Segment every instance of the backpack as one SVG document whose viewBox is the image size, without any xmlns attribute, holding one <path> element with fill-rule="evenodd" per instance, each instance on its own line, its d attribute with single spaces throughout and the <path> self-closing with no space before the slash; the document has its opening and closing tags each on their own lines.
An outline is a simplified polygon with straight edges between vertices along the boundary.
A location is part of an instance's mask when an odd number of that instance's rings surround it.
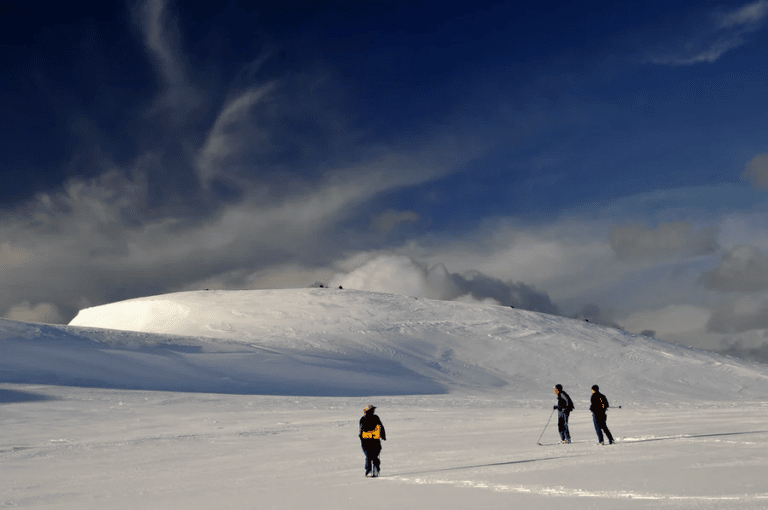
<svg viewBox="0 0 768 510">
<path fill-rule="evenodd" d="M 377 425 L 374 430 L 370 431 L 363 431 L 362 434 L 362 438 L 365 439 L 380 439 L 381 437 L 381 426 Z"/>
<path fill-rule="evenodd" d="M 570 413 L 575 407 L 572 400 L 568 394 L 564 391 L 562 391 L 562 395 L 565 397 L 566 403 L 566 410 L 565 408 L 566 413 Z"/>
</svg>

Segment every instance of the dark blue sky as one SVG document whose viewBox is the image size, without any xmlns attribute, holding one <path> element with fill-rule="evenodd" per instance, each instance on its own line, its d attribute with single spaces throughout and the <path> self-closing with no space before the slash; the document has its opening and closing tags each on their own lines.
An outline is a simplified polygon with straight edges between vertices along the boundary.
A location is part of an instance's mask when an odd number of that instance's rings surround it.
<svg viewBox="0 0 768 510">
<path fill-rule="evenodd" d="M 611 195 L 716 182 L 735 182 L 747 160 L 765 147 L 766 102 L 760 100 L 765 84 L 766 33 L 746 23 L 730 30 L 717 29 L 713 16 L 737 10 L 745 3 L 659 2 L 476 2 L 457 5 L 428 2 L 342 2 L 245 3 L 241 2 L 168 4 L 167 21 L 173 28 L 186 79 L 202 93 L 201 105 L 184 114 L 181 131 L 166 118 L 147 120 L 146 110 L 165 85 L 144 48 L 134 3 L 86 3 L 53 8 L 46 3 L 3 3 L 3 55 L 2 106 L 6 118 L 0 148 L 2 174 L 15 176 L 0 191 L 3 204 L 12 205 L 74 177 L 92 177 L 103 171 L 96 160 L 104 157 L 125 166 L 146 150 L 164 153 L 166 175 L 154 176 L 153 185 L 176 190 L 190 184 L 181 144 L 199 145 L 216 113 L 233 89 L 255 79 L 268 80 L 321 72 L 328 78 L 318 96 L 351 133 L 343 140 L 319 122 L 291 118 L 279 156 L 292 166 L 290 171 L 310 179 L 327 163 L 349 158 L 350 145 L 414 147 L 443 129 L 487 142 L 489 150 L 466 167 L 469 171 L 413 191 L 420 195 L 433 189 L 465 214 L 520 214 L 533 209 L 536 214 Z M 653 59 L 694 57 L 729 37 L 743 41 L 712 65 L 653 64 Z M 308 162 L 289 140 L 297 131 L 318 146 Z M 251 77 L 248 65 L 269 51 L 274 55 Z M 501 188 L 513 202 L 488 197 Z M 472 180 L 473 196 L 466 195 L 467 180 Z M 429 210 L 440 218 L 448 211 Z"/>
<path fill-rule="evenodd" d="M 764 231 L 768 177 L 768 107 L 764 99 L 768 76 L 768 1 L 628 2 L 229 2 L 209 3 L 146 0 L 52 6 L 46 2 L 0 2 L 1 211 L 0 234 L 0 314 L 65 322 L 81 307 L 129 297 L 193 288 L 262 288 L 311 285 L 347 275 L 361 287 L 436 297 L 552 304 L 545 310 L 570 315 L 589 313 L 602 322 L 647 330 L 684 343 L 703 336 L 714 346 L 755 345 L 764 325 L 753 323 L 764 299 L 746 281 L 768 282 L 768 232 Z M 418 284 L 405 289 L 381 284 L 399 277 Z M 744 299 L 759 304 L 744 312 Z"/>
</svg>

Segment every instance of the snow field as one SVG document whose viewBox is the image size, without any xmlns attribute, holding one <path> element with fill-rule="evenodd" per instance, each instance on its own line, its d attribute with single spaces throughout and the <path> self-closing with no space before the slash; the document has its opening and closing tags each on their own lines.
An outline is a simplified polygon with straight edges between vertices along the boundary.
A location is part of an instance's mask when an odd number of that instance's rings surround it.
<svg viewBox="0 0 768 510">
<path fill-rule="evenodd" d="M 765 475 L 768 464 L 768 406 L 753 403 L 732 407 L 697 406 L 611 410 L 608 424 L 618 441 L 614 446 L 598 446 L 589 413 L 576 411 L 570 422 L 574 444 L 561 446 L 553 419 L 542 438 L 543 447 L 535 444 L 552 409 L 550 402 L 520 402 L 461 396 L 402 396 L 371 399 L 197 394 L 4 385 L 7 391 L 24 391 L 53 399 L 2 405 L 3 427 L 0 455 L 4 475 L 0 483 L 0 506 L 26 508 L 204 509 L 209 508 L 357 508 L 362 500 L 371 508 L 499 508 L 518 505 L 533 508 L 765 508 L 768 503 Z M 389 435 L 382 453 L 382 477 L 373 481 L 363 477 L 363 457 L 357 437 L 357 421 L 368 401 L 375 402 Z"/>
<path fill-rule="evenodd" d="M 188 292 L 134 300 L 83 310 L 69 327 L 0 321 L 0 507 L 35 509 L 315 509 L 469 508 L 624 509 L 768 509 L 768 368 L 592 324 L 508 308 L 433 301 L 383 294 L 325 289 L 287 291 Z M 356 425 L 366 404 L 375 404 L 387 430 L 380 479 L 365 479 Z M 598 447 L 589 409 L 590 386 L 597 382 L 612 404 L 607 422 L 618 443 Z M 577 405 L 570 422 L 574 444 L 560 445 L 553 408 L 555 383 L 562 383 Z M 537 441 L 550 415 L 551 419 L 539 446 Z"/>
</svg>

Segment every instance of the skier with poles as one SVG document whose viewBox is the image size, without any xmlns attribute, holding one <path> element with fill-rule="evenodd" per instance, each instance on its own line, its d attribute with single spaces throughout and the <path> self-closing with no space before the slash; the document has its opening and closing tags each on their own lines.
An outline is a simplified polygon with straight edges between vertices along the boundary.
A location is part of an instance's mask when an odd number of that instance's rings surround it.
<svg viewBox="0 0 768 510">
<path fill-rule="evenodd" d="M 368 405 L 364 410 L 364 416 L 360 418 L 359 427 L 359 437 L 361 441 L 361 445 L 366 457 L 365 468 L 365 473 L 366 477 L 378 477 L 380 469 L 380 463 L 379 456 L 381 449 L 381 440 L 386 440 L 386 436 L 383 424 L 378 416 L 373 413 L 376 407 L 372 405 Z"/>
<path fill-rule="evenodd" d="M 557 384 L 555 387 L 555 391 L 558 398 L 557 404 L 552 408 L 558 410 L 558 429 L 562 443 L 565 444 L 570 444 L 571 440 L 568 423 L 570 413 L 574 408 L 572 400 L 568 394 L 563 389 L 562 384 Z"/>
<path fill-rule="evenodd" d="M 614 444 L 614 440 L 607 426 L 607 418 L 606 414 L 609 404 L 606 397 L 601 392 L 600 394 L 598 385 L 593 385 L 592 387 L 593 393 L 591 397 L 591 403 L 590 410 L 593 414 L 593 421 L 600 445 L 604 445 L 603 435 L 602 431 L 604 431 L 609 441 L 609 444 Z"/>
</svg>

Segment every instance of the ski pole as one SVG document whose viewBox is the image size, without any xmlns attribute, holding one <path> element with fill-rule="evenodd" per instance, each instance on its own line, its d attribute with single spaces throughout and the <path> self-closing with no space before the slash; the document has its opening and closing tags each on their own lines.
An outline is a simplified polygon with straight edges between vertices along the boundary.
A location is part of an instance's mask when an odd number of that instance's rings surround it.
<svg viewBox="0 0 768 510">
<path fill-rule="evenodd" d="M 545 432 L 548 425 L 554 413 L 555 409 L 553 409 L 547 422 L 537 442 L 538 445 L 541 445 L 540 441 L 543 436 L 544 432 Z"/>
</svg>

